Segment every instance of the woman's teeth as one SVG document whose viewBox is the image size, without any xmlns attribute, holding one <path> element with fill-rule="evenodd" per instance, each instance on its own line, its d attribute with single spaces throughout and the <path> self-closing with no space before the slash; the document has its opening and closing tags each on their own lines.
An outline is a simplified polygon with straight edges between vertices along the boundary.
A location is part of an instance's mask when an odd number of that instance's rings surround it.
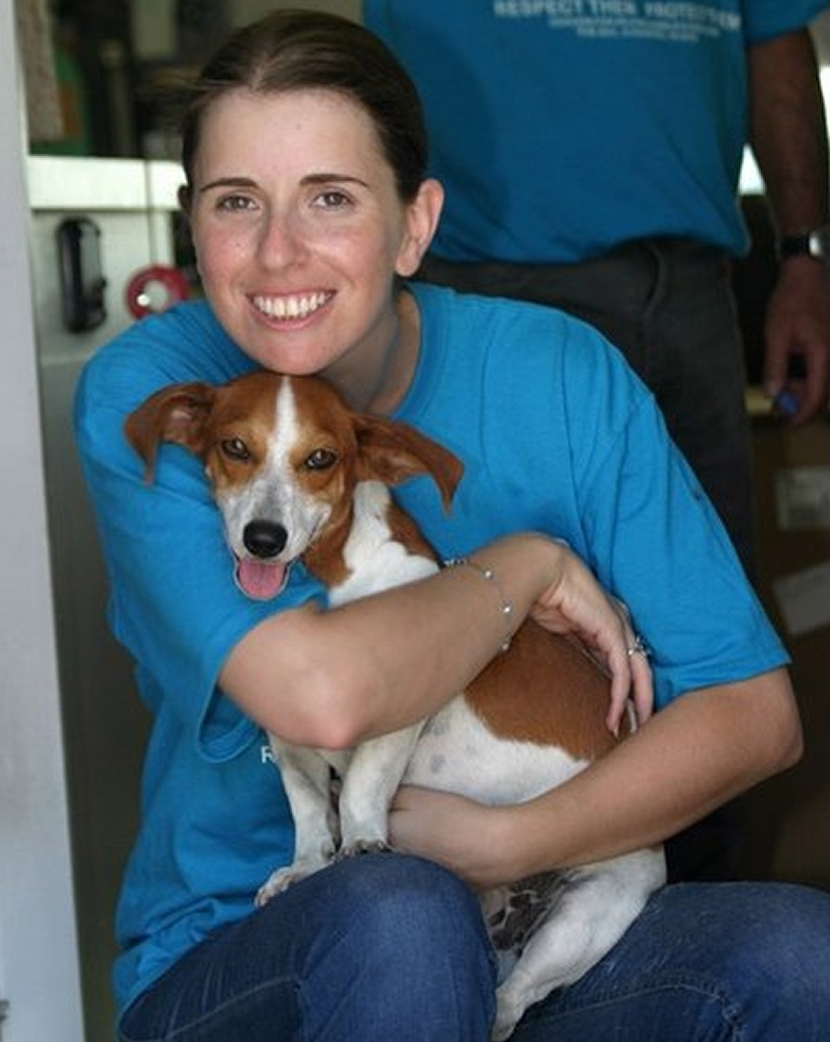
<svg viewBox="0 0 830 1042">
<path fill-rule="evenodd" d="M 327 303 L 332 294 L 322 292 L 310 293 L 312 294 L 277 297 L 255 296 L 253 302 L 256 308 L 270 318 L 281 320 L 301 319 L 307 317 Z"/>
</svg>

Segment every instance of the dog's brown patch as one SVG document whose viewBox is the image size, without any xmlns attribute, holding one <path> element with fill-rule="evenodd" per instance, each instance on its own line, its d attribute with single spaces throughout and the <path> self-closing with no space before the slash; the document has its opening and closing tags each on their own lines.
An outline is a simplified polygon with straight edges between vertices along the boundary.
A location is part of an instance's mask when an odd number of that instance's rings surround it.
<svg viewBox="0 0 830 1042">
<path fill-rule="evenodd" d="M 550 633 L 531 620 L 520 627 L 507 651 L 494 659 L 468 688 L 465 698 L 496 736 L 543 745 L 559 745 L 575 758 L 592 761 L 611 749 L 617 740 L 607 727 L 606 719 L 610 703 L 610 680 L 584 651 L 564 637 Z M 625 717 L 621 729 L 621 738 L 629 730 Z"/>
</svg>

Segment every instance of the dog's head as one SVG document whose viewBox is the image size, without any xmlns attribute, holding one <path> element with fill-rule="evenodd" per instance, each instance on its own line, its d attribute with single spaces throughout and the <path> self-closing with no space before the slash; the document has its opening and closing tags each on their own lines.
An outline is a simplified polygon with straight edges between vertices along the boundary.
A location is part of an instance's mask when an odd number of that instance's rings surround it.
<svg viewBox="0 0 830 1042">
<path fill-rule="evenodd" d="M 129 441 L 146 463 L 146 480 L 153 481 L 158 445 L 165 441 L 180 444 L 202 458 L 224 521 L 228 543 L 237 560 L 237 581 L 247 595 L 265 600 L 276 595 L 284 584 L 290 564 L 323 539 L 345 539 L 351 521 L 354 485 L 363 480 L 378 480 L 391 487 L 412 476 L 429 473 L 436 482 L 448 508 L 463 471 L 462 463 L 445 448 L 406 424 L 352 411 L 333 387 L 319 377 L 286 377 L 264 370 L 248 374 L 219 387 L 199 382 L 172 385 L 154 394 L 129 416 L 124 427 Z"/>
</svg>

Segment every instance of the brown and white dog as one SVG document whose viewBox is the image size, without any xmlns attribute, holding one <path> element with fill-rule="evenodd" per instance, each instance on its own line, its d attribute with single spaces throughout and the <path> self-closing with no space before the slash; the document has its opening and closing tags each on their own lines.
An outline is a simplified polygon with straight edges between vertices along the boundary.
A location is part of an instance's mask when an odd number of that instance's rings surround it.
<svg viewBox="0 0 830 1042">
<path fill-rule="evenodd" d="M 331 606 L 433 574 L 440 566 L 435 553 L 392 496 L 389 488 L 414 475 L 431 474 L 448 508 L 464 467 L 449 451 L 407 425 L 351 411 L 330 384 L 313 376 L 295 379 L 259 370 L 220 387 L 195 382 L 167 387 L 151 397 L 127 419 L 126 434 L 145 462 L 152 481 L 157 447 L 162 440 L 182 444 L 203 459 L 237 564 L 237 583 L 252 597 L 276 597 L 293 562 L 300 558 L 328 588 Z M 506 653 L 497 656 L 469 687 L 427 722 L 367 742 L 348 753 L 294 747 L 270 735 L 294 817 L 297 835 L 294 863 L 275 872 L 260 890 L 259 903 L 339 856 L 387 846 L 387 807 L 401 781 L 459 793 L 489 804 L 521 803 L 555 787 L 604 754 L 617 740 L 607 729 L 608 681 L 596 665 L 570 642 L 528 622 L 521 626 Z M 610 950 L 666 877 L 662 849 L 651 848 L 582 867 L 545 874 L 481 894 L 482 907 L 502 965 L 494 1039 L 506 1039 L 528 1006 L 558 987 L 573 983 Z M 331 820 L 330 765 L 342 776 L 338 824 Z"/>
</svg>

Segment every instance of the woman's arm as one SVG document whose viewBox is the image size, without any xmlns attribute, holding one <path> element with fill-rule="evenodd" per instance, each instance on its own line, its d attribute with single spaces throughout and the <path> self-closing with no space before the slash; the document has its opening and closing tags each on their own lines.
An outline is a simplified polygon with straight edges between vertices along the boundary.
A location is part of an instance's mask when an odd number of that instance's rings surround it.
<svg viewBox="0 0 830 1042">
<path fill-rule="evenodd" d="M 643 657 L 625 654 L 633 642 L 633 631 L 624 609 L 606 595 L 583 563 L 566 547 L 543 536 L 527 534 L 500 539 L 475 555 L 476 560 L 494 571 L 496 582 L 484 579 L 476 568 L 449 568 L 426 580 L 400 587 L 324 612 L 307 608 L 282 613 L 257 625 L 233 650 L 220 676 L 221 688 L 264 728 L 298 744 L 330 748 L 348 748 L 367 738 L 414 723 L 443 706 L 485 666 L 537 601 L 546 601 L 546 626 L 557 631 L 574 633 L 605 662 L 613 678 L 612 726 L 633 686 L 641 715 L 646 716 L 651 702 L 651 674 Z M 514 608 L 507 617 L 503 612 L 504 601 Z"/>
<path fill-rule="evenodd" d="M 486 807 L 461 797 L 410 787 L 400 790 L 390 821 L 391 837 L 395 847 L 437 860 L 478 886 L 489 886 L 559 867 L 585 864 L 659 842 L 769 776 L 794 764 L 801 755 L 801 731 L 788 674 L 781 668 L 746 681 L 688 693 L 651 718 L 641 729 L 595 765 L 543 796 L 514 807 Z"/>
</svg>

